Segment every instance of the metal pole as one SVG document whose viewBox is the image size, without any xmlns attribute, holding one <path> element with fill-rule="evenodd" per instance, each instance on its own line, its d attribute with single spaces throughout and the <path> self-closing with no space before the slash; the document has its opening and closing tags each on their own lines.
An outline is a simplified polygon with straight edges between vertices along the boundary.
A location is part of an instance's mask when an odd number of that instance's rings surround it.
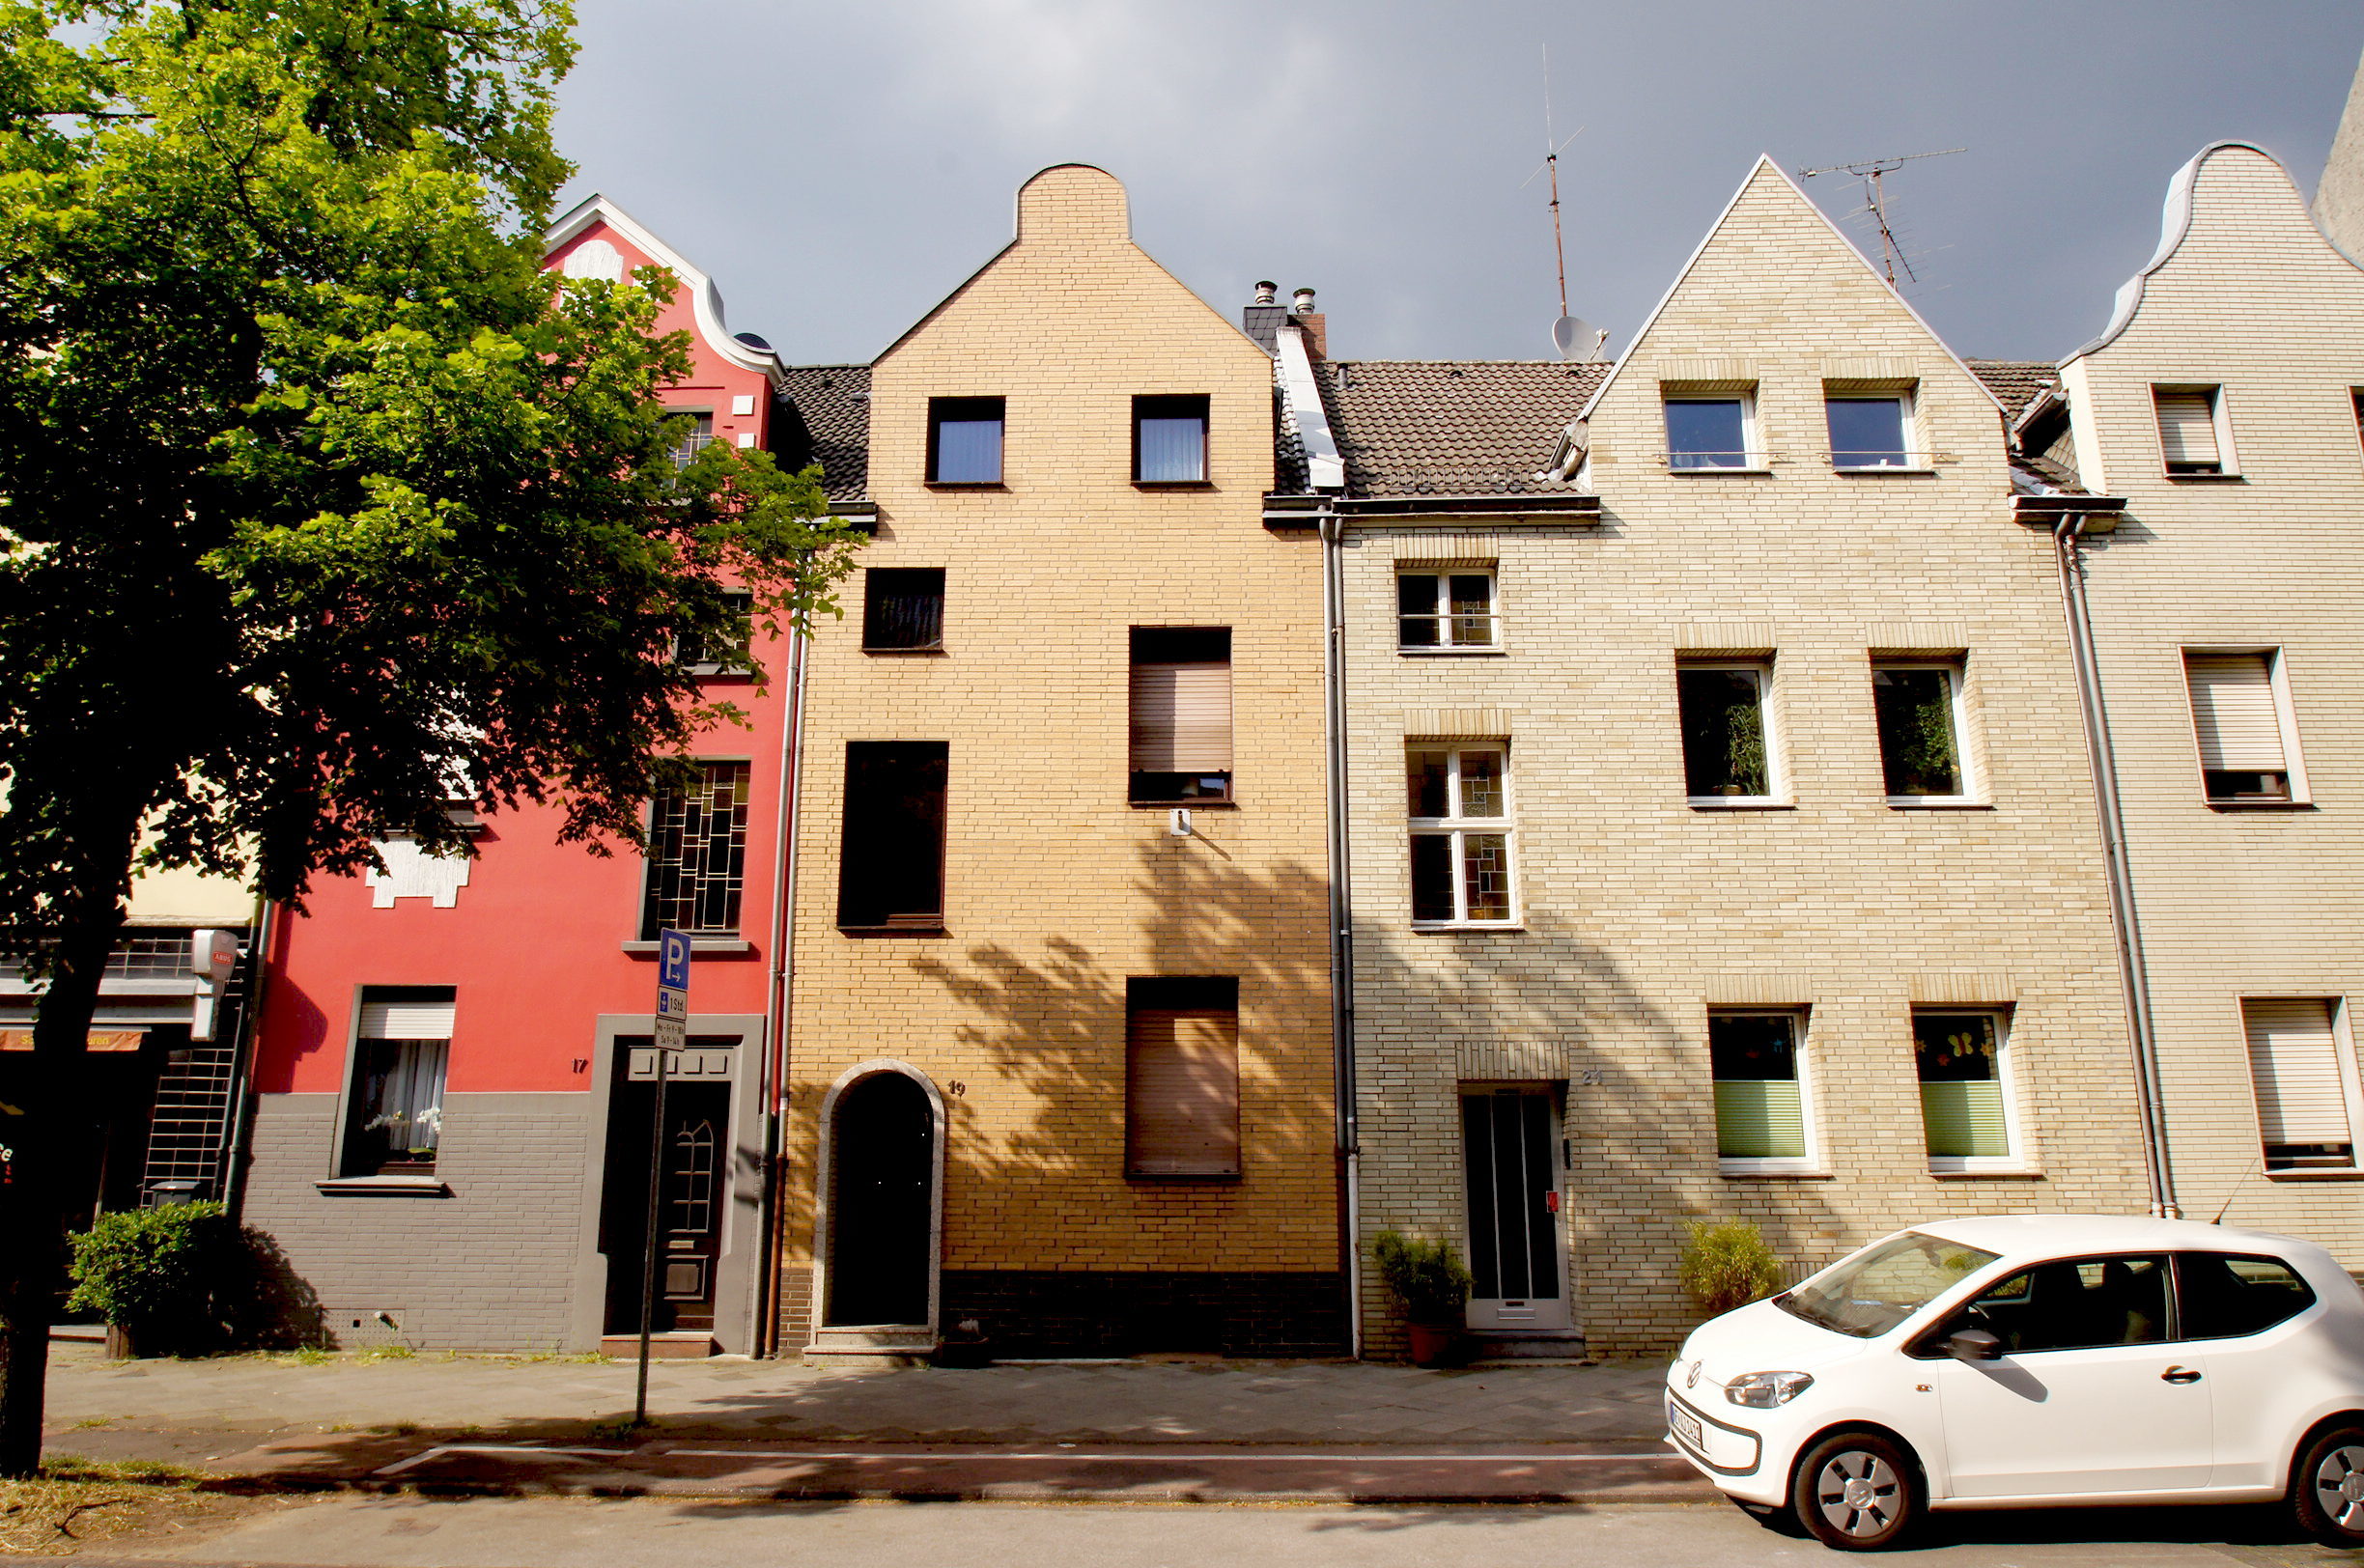
<svg viewBox="0 0 2364 1568">
<path fill-rule="evenodd" d="M 659 1222 L 661 1215 L 665 1092 L 670 1052 L 661 1047 L 655 1047 L 656 1076 L 652 1118 L 648 1190 L 638 1342 L 638 1358 L 633 1426 L 639 1427 L 647 1424 L 647 1392 L 657 1270 Z"/>
</svg>

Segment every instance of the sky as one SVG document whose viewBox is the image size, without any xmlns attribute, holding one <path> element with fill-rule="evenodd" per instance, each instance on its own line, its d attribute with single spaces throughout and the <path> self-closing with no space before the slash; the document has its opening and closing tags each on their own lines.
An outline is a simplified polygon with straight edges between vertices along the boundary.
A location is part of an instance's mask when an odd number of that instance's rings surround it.
<svg viewBox="0 0 2364 1568">
<path fill-rule="evenodd" d="M 2167 180 L 2203 145 L 2232 137 L 2265 146 L 2311 197 L 2364 45 L 2364 5 L 2354 0 L 1302 0 L 1286 9 L 1199 0 L 577 0 L 581 54 L 562 92 L 557 139 L 579 169 L 561 205 L 601 190 L 716 278 L 734 330 L 762 333 L 791 363 L 867 362 L 1010 239 L 1016 187 L 1053 162 L 1094 162 L 1127 183 L 1137 242 L 1232 320 L 1259 279 L 1317 288 L 1333 355 L 1344 358 L 1546 358 L 1560 307 L 1544 179 L 1546 53 L 1560 160 L 1569 310 L 1610 332 L 1611 356 L 1628 342 L 1761 153 L 1790 170 L 1956 148 L 1886 177 L 1887 213 L 1919 278 L 1902 291 L 1956 350 L 1971 357 L 2059 359 L 2103 327 L 2113 293 L 2154 250 Z M 1803 182 L 1822 209 L 1875 250 L 1857 180 L 1839 174 Z"/>
</svg>

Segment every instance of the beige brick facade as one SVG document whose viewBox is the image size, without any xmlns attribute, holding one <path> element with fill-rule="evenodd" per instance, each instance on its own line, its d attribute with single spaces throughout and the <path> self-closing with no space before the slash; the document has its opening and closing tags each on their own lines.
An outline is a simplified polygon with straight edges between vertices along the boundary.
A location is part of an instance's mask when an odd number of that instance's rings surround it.
<svg viewBox="0 0 2364 1568">
<path fill-rule="evenodd" d="M 2082 482 L 2129 503 L 2118 530 L 2083 550 L 2159 1050 L 2172 1180 L 2185 1214 L 2303 1236 L 2332 1247 L 2351 1269 L 2364 1264 L 2364 1172 L 2266 1175 L 2244 1037 L 2243 997 L 2316 997 L 2347 1003 L 2364 994 L 2364 673 L 2355 633 L 2364 592 L 2364 459 L 2352 391 L 2364 383 L 2364 273 L 2323 239 L 2286 173 L 2258 148 L 2224 143 L 2197 156 L 2173 183 L 2160 254 L 2121 298 L 2111 333 L 2064 364 Z M 2204 794 L 2182 650 L 2279 650 L 2310 801 L 2288 806 L 2209 805 Z M 2234 475 L 2183 478 L 2166 475 L 2151 389 L 2158 384 L 2220 387 Z M 2354 1093 L 2353 1047 L 2343 1038 L 2340 1070 Z"/>
<path fill-rule="evenodd" d="M 1101 1325 L 1101 1349 L 1315 1347 L 1342 1336 L 1325 905 L 1320 548 L 1311 536 L 1270 533 L 1259 520 L 1273 473 L 1272 359 L 1130 241 L 1124 189 L 1099 169 L 1061 165 L 1036 176 L 1020 192 L 1017 239 L 881 357 L 873 369 L 870 470 L 880 521 L 864 566 L 944 569 L 943 651 L 889 657 L 861 652 L 860 585 L 814 640 L 804 724 L 790 1071 L 783 1344 L 802 1345 L 810 1309 L 821 1104 L 851 1068 L 884 1058 L 907 1065 L 943 1094 L 948 1121 L 941 1213 L 944 1317 L 978 1313 L 999 1347 L 1056 1340 L 1027 1320 L 1119 1316 L 1154 1296 L 1139 1323 Z M 1127 1180 L 1125 1169 L 1127 977 L 1238 976 L 1243 1174 L 1236 1182 Z M 949 742 L 945 935 L 845 936 L 834 923 L 847 742 L 885 739 Z M 1167 811 L 1128 805 L 1128 630 L 1143 625 L 1231 629 L 1237 805 L 1197 809 L 1192 837 L 1170 835 Z M 1132 399 L 1139 394 L 1203 394 L 1211 400 L 1208 486 L 1157 491 L 1131 483 Z M 1006 398 L 1004 485 L 957 492 L 924 483 L 929 398 Z"/>
<path fill-rule="evenodd" d="M 1467 1242 L 1456 1088 L 1476 1081 L 1562 1084 L 1570 1162 L 1562 1215 L 1575 1318 L 1596 1353 L 1666 1349 L 1699 1316 L 1674 1283 L 1685 1219 L 1735 1216 L 1755 1219 L 1797 1271 L 1917 1218 L 2019 1210 L 2142 1211 L 2145 1199 L 2127 1037 L 2071 666 L 2048 541 L 2015 524 L 1997 406 L 1777 169 L 1761 163 L 1595 402 L 1589 424 L 1599 521 L 1354 523 L 1343 549 L 1361 1142 L 1361 1242 L 1390 1224 Z M 1410 918 L 1404 770 L 1407 737 L 1483 734 L 1506 741 L 1519 929 L 1416 932 Z M 1705 1024 L 1710 1007 L 1803 1008 L 1812 1176 L 1726 1176 L 1718 1162 Z M 2019 1174 L 1933 1176 L 1926 1153 L 1910 1027 L 1916 1003 L 2006 1008 Z M 1770 657 L 1774 744 L 1788 801 L 1779 809 L 1721 810 L 1687 803 L 1675 682 L 1677 658 L 1722 653 Z M 1953 809 L 1892 807 L 1883 787 L 1869 660 L 1877 653 L 1960 660 L 1975 805 Z M 1486 658 L 1406 657 L 1395 650 L 1395 574 L 1403 563 L 1498 562 L 1505 648 Z M 1662 383 L 1752 388 L 1766 472 L 1674 472 L 1667 466 Z M 1910 388 L 1926 470 L 1853 476 L 1829 465 L 1825 384 Z M 1397 1353 L 1401 1327 L 1367 1268 L 1363 1321 L 1372 1354 Z"/>
</svg>

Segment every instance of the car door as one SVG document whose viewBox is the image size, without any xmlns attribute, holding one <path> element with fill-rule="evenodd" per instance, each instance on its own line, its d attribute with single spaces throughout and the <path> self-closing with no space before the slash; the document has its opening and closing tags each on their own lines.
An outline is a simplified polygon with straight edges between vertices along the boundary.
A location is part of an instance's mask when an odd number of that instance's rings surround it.
<svg viewBox="0 0 2364 1568">
<path fill-rule="evenodd" d="M 2187 1490 L 2207 1487 L 2212 1459 L 2210 1389 L 2190 1350 L 2170 1340 L 2170 1273 L 2165 1256 L 2146 1254 L 2061 1260 L 2037 1265 L 1985 1291 L 1922 1341 L 1924 1356 L 1952 1331 L 1975 1328 L 1997 1335 L 2005 1352 L 1998 1359 L 1969 1362 L 1942 1357 L 1930 1363 L 1946 1436 L 1948 1496 L 1965 1499 Z"/>
<path fill-rule="evenodd" d="M 2209 1487 L 2277 1490 L 2284 1486 L 2293 1436 L 2325 1385 L 2320 1371 L 2315 1293 L 2289 1263 L 2269 1256 L 2207 1252 L 2177 1254 L 2179 1335 L 2211 1385 L 2215 1457 Z"/>
</svg>

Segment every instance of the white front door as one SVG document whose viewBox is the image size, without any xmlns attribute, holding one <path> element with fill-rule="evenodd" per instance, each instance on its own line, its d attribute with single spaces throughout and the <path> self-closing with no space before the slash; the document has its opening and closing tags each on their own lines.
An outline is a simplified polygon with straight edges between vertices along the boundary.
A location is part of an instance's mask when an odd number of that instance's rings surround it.
<svg viewBox="0 0 2364 1568">
<path fill-rule="evenodd" d="M 2143 1254 L 2043 1263 L 1994 1287 L 1955 1316 L 1940 1332 L 1974 1327 L 1998 1335 L 2007 1354 L 1995 1361 L 1966 1362 L 1946 1358 L 1928 1363 L 1940 1394 L 1952 1498 L 2061 1497 L 2205 1487 L 2212 1462 L 2211 1391 L 2195 1346 L 2168 1342 L 2166 1258 Z"/>
<path fill-rule="evenodd" d="M 1470 1266 L 1475 1284 L 1467 1314 L 1470 1328 L 1488 1330 L 1550 1330 L 1570 1328 L 1564 1263 L 1561 1134 L 1554 1094 L 1545 1086 L 1464 1089 L 1461 1099 Z"/>
</svg>

